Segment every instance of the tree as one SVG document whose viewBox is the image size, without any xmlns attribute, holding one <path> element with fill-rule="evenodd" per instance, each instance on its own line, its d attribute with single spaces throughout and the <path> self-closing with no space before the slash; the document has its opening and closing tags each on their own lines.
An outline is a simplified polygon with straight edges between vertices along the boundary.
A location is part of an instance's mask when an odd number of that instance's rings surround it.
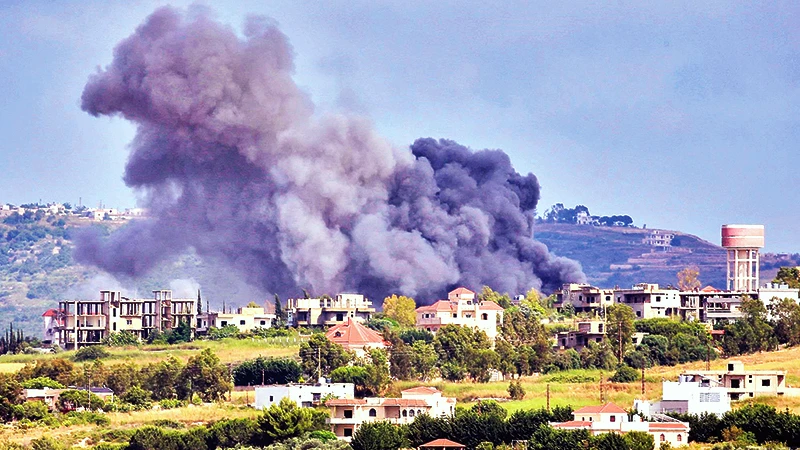
<svg viewBox="0 0 800 450">
<path fill-rule="evenodd" d="M 144 376 L 145 384 L 151 392 L 154 399 L 158 400 L 178 398 L 179 392 L 188 391 L 187 380 L 183 380 L 182 377 L 184 367 L 181 361 L 170 355 L 168 359 L 149 365 L 142 370 Z"/>
<path fill-rule="evenodd" d="M 677 280 L 678 286 L 681 291 L 692 291 L 700 288 L 701 284 L 698 278 L 699 274 L 699 268 L 696 266 L 690 266 L 686 267 L 677 273 Z"/>
<path fill-rule="evenodd" d="M 193 341 L 193 335 L 191 326 L 188 321 L 180 321 L 176 327 L 168 332 L 167 337 L 167 341 L 169 344 L 173 344 L 189 342 Z"/>
<path fill-rule="evenodd" d="M 432 377 L 438 360 L 438 356 L 433 345 L 422 341 L 415 341 L 411 346 L 413 365 L 415 376 L 422 380 L 426 380 Z"/>
<path fill-rule="evenodd" d="M 383 312 L 385 316 L 398 322 L 401 326 L 408 327 L 414 327 L 416 320 L 416 304 L 413 298 L 402 296 L 392 295 L 385 298 L 383 304 Z"/>
<path fill-rule="evenodd" d="M 200 289 L 198 289 L 197 294 L 197 300 L 196 304 L 197 314 L 198 316 L 203 314 L 202 300 L 201 295 Z"/>
<path fill-rule="evenodd" d="M 311 430 L 312 426 L 312 413 L 311 409 L 298 407 L 296 403 L 284 397 L 279 403 L 273 404 L 257 419 L 260 444 L 265 446 L 289 438 L 299 436 Z"/>
<path fill-rule="evenodd" d="M 137 386 L 133 386 L 123 395 L 119 398 L 125 403 L 129 404 L 134 407 L 135 410 L 149 409 L 152 405 L 150 392 L 147 391 Z"/>
<path fill-rule="evenodd" d="M 233 371 L 234 383 L 237 386 L 259 385 L 266 384 L 285 384 L 298 382 L 302 375 L 302 368 L 300 364 L 293 359 L 285 358 L 271 358 L 259 357 L 255 359 L 247 360 L 235 367 Z"/>
<path fill-rule="evenodd" d="M 90 361 L 109 357 L 110 353 L 104 347 L 98 346 L 87 346 L 79 349 L 73 356 L 73 360 L 77 362 Z"/>
<path fill-rule="evenodd" d="M 478 296 L 478 300 L 481 302 L 493 302 L 497 304 L 505 309 L 511 306 L 511 301 L 509 296 L 507 293 L 503 294 L 493 290 L 488 286 L 483 286 L 482 291 Z"/>
<path fill-rule="evenodd" d="M 279 295 L 276 292 L 274 295 L 274 302 L 276 319 L 275 320 L 275 326 L 280 328 L 286 326 L 286 321 L 287 319 L 286 314 L 283 309 Z"/>
<path fill-rule="evenodd" d="M 546 315 L 546 310 L 542 303 L 542 298 L 540 293 L 535 288 L 531 288 L 526 294 L 524 299 L 521 302 L 520 307 L 524 315 L 533 315 L 539 317 Z"/>
<path fill-rule="evenodd" d="M 627 350 L 632 344 L 632 336 L 635 330 L 634 326 L 635 316 L 633 309 L 629 306 L 624 304 L 614 304 L 606 308 L 607 338 L 615 345 L 615 349 L 618 361 L 622 360 Z"/>
<path fill-rule="evenodd" d="M 350 444 L 353 450 L 396 450 L 407 447 L 409 445 L 402 428 L 391 424 L 385 421 L 378 422 L 366 423 L 360 426 L 354 434 Z"/>
<path fill-rule="evenodd" d="M 220 400 L 224 394 L 232 389 L 231 377 L 228 369 L 211 350 L 207 348 L 198 355 L 190 357 L 186 365 L 183 370 L 181 378 L 188 384 L 188 390 L 186 398 L 191 398 L 193 393 L 197 393 L 205 402 Z"/>
<path fill-rule="evenodd" d="M 348 352 L 340 345 L 332 342 L 322 333 L 316 333 L 311 336 L 308 341 L 304 342 L 300 345 L 299 353 L 304 373 L 310 377 L 320 377 L 326 374 L 330 374 L 333 370 L 349 363 L 352 359 L 352 355 Z"/>
<path fill-rule="evenodd" d="M 800 288 L 800 268 L 796 267 L 781 267 L 778 271 L 777 275 L 773 281 L 774 283 L 787 284 L 789 288 L 796 289 Z"/>
<path fill-rule="evenodd" d="M 636 381 L 639 377 L 639 372 L 631 367 L 624 365 L 620 365 L 617 369 L 615 373 L 610 379 L 610 381 L 618 383 L 628 383 Z"/>
<path fill-rule="evenodd" d="M 0 420 L 7 421 L 11 420 L 14 410 L 14 405 L 20 404 L 24 401 L 23 392 L 23 388 L 17 380 L 12 374 L 0 374 Z"/>
<path fill-rule="evenodd" d="M 771 318 L 770 321 L 774 329 L 775 335 L 779 343 L 791 345 L 792 346 L 800 344 L 800 306 L 792 299 L 786 298 L 784 299 L 773 299 L 769 308 Z"/>
<path fill-rule="evenodd" d="M 722 340 L 722 345 L 726 354 L 735 355 L 760 351 L 766 351 L 776 348 L 778 341 L 767 319 L 767 310 L 764 304 L 759 300 L 744 296 L 741 305 L 742 318 L 731 324 L 726 324 L 722 327 L 725 331 Z"/>
</svg>

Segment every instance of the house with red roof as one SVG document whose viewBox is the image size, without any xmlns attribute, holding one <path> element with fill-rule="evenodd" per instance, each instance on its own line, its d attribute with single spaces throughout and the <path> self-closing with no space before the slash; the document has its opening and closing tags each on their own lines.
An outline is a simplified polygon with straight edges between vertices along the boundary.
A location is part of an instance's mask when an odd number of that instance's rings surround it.
<svg viewBox="0 0 800 450">
<path fill-rule="evenodd" d="M 371 397 L 360 399 L 330 399 L 325 403 L 330 409 L 330 417 L 325 421 L 331 426 L 331 430 L 338 438 L 349 442 L 356 431 L 362 424 L 379 421 L 385 421 L 397 425 L 412 423 L 415 417 L 424 414 L 434 417 L 448 417 L 454 414 L 456 402 L 455 398 L 443 397 L 441 392 L 437 389 L 432 387 L 417 387 L 402 391 L 400 398 Z"/>
<path fill-rule="evenodd" d="M 474 328 L 484 331 L 492 341 L 498 336 L 497 324 L 502 322 L 504 309 L 492 301 L 482 302 L 477 299 L 476 293 L 462 286 L 448 293 L 448 300 L 440 300 L 430 305 L 420 307 L 416 309 L 416 328 L 436 333 L 441 327 L 451 324 Z"/>
<path fill-rule="evenodd" d="M 688 442 L 689 424 L 663 415 L 658 415 L 658 421 L 644 422 L 638 415 L 634 415 L 632 421 L 624 409 L 612 403 L 601 405 L 584 407 L 574 411 L 572 421 L 551 424 L 555 429 L 572 430 L 586 429 L 590 431 L 593 436 L 605 433 L 618 433 L 623 434 L 633 431 L 644 432 L 653 435 L 655 448 L 659 448 L 661 444 L 666 442 L 674 447 L 685 446 Z"/>
<path fill-rule="evenodd" d="M 384 340 L 381 334 L 363 325 L 352 318 L 348 318 L 346 322 L 332 327 L 326 332 L 326 336 L 330 341 L 342 346 L 347 350 L 355 352 L 358 357 L 365 357 L 369 349 L 380 348 L 385 348 L 389 347 L 389 343 Z"/>
<path fill-rule="evenodd" d="M 58 309 L 48 309 L 42 316 L 44 323 L 44 335 L 43 344 L 56 344 L 61 346 L 61 342 L 59 333 L 59 329 L 62 325 L 62 321 Z"/>
</svg>

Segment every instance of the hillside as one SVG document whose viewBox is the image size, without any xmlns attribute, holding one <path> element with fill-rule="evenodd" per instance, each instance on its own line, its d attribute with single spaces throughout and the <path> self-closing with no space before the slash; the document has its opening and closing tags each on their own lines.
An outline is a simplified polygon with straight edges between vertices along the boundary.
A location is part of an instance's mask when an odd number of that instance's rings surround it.
<svg viewBox="0 0 800 450">
<path fill-rule="evenodd" d="M 534 236 L 549 247 L 555 254 L 577 260 L 581 263 L 590 283 L 601 287 L 628 286 L 642 282 L 657 283 L 663 285 L 673 285 L 677 283 L 676 274 L 685 267 L 695 265 L 699 268 L 701 282 L 720 288 L 725 288 L 725 252 L 721 247 L 692 235 L 674 231 L 673 247 L 668 251 L 658 249 L 643 242 L 644 238 L 654 230 L 648 229 L 548 223 L 537 223 Z"/>
</svg>

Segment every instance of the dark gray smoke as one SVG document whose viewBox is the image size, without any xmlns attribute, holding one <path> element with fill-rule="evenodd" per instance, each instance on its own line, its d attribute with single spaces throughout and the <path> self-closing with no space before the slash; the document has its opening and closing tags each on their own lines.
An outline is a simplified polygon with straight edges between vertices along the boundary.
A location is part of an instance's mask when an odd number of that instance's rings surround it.
<svg viewBox="0 0 800 450">
<path fill-rule="evenodd" d="M 409 150 L 392 148 L 364 119 L 339 115 L 315 117 L 311 103 L 292 80 L 293 54 L 285 36 L 267 19 L 249 18 L 242 37 L 202 14 L 186 16 L 170 8 L 156 10 L 136 32 L 117 46 L 112 65 L 91 76 L 82 96 L 82 108 L 93 115 L 121 115 L 138 126 L 124 177 L 126 184 L 144 193 L 153 219 L 132 224 L 106 238 L 86 234 L 79 242 L 76 257 L 116 275 L 139 276 L 161 262 L 193 247 L 203 257 L 231 264 L 251 282 L 265 291 L 295 295 L 302 287 L 318 294 L 354 289 L 378 299 L 391 291 L 420 296 L 435 295 L 459 283 L 477 289 L 484 284 L 513 294 L 534 287 L 552 290 L 563 282 L 580 281 L 584 278 L 578 263 L 550 255 L 544 245 L 532 239 L 533 213 L 540 195 L 536 176 L 515 173 L 506 154 L 498 150 L 473 151 L 447 140 L 420 139 Z"/>
</svg>

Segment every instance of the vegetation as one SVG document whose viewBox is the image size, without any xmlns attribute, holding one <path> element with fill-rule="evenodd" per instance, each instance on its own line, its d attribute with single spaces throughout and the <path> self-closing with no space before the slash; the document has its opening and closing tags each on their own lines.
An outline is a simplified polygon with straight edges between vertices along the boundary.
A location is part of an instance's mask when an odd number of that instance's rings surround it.
<svg viewBox="0 0 800 450">
<path fill-rule="evenodd" d="M 400 326 L 407 327 L 413 327 L 416 320 L 416 304 L 413 298 L 402 296 L 392 295 L 384 299 L 383 306 L 383 313 L 385 317 L 395 320 Z"/>
</svg>

